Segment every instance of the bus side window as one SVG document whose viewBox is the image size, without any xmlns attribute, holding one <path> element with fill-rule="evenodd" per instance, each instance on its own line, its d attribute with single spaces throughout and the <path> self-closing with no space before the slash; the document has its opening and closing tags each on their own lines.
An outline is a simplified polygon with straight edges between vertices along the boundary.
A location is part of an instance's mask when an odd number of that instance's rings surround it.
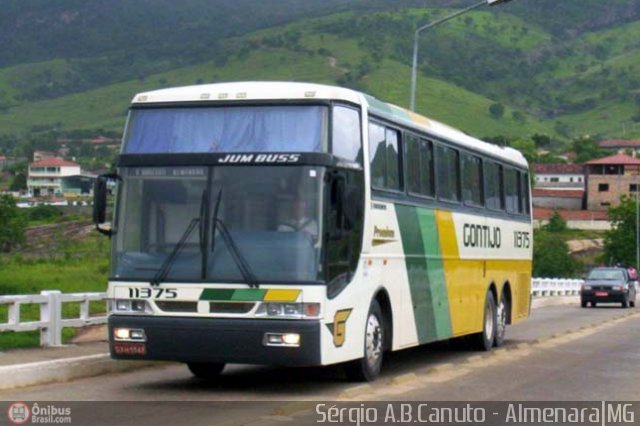
<svg viewBox="0 0 640 426">
<path fill-rule="evenodd" d="M 433 144 L 427 140 L 421 139 L 409 134 L 405 134 L 405 150 L 407 161 L 407 188 L 410 194 L 431 197 L 435 197 L 434 182 L 434 166 Z"/>
<path fill-rule="evenodd" d="M 460 202 L 460 177 L 459 152 L 455 149 L 440 145 L 437 145 L 437 152 L 438 194 L 439 198 L 447 201 Z"/>
<path fill-rule="evenodd" d="M 465 204 L 478 207 L 484 206 L 483 187 L 483 179 L 482 162 L 479 157 L 467 154 L 462 154 L 463 174 L 463 199 Z"/>
<path fill-rule="evenodd" d="M 504 210 L 504 192 L 503 179 L 502 166 L 490 161 L 485 161 L 485 184 L 486 204 L 487 208 L 494 210 Z"/>
<path fill-rule="evenodd" d="M 356 109 L 343 106 L 333 106 L 332 141 L 332 150 L 333 154 L 351 161 L 362 163 L 362 157 L 360 123 L 360 114 Z"/>
<path fill-rule="evenodd" d="M 398 132 L 396 131 L 374 123 L 369 123 L 369 151 L 371 167 L 371 186 L 377 189 L 385 189 L 397 191 L 401 189 L 400 170 L 400 161 L 398 148 L 399 140 Z"/>
<path fill-rule="evenodd" d="M 526 215 L 530 215 L 529 194 L 529 174 L 524 172 L 520 172 L 521 192 L 521 212 Z"/>
<path fill-rule="evenodd" d="M 512 213 L 519 213 L 519 190 L 518 173 L 514 169 L 508 168 L 504 170 L 505 181 L 506 203 L 506 208 L 507 212 Z"/>
</svg>

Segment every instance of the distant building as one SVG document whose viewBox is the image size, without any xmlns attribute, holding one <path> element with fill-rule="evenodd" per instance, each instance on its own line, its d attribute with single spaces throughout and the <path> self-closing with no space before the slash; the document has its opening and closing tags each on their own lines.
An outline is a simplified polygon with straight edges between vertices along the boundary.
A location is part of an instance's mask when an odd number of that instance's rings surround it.
<svg viewBox="0 0 640 426">
<path fill-rule="evenodd" d="M 534 188 L 532 191 L 532 202 L 534 207 L 557 209 L 576 210 L 580 210 L 584 207 L 585 193 L 584 189 L 556 189 Z"/>
<path fill-rule="evenodd" d="M 48 159 L 58 158 L 58 157 L 57 153 L 48 151 L 37 150 L 33 152 L 33 161 L 35 162 L 39 162 Z"/>
<path fill-rule="evenodd" d="M 7 166 L 8 168 L 8 160 L 6 156 L 0 155 L 0 171 L 6 170 L 5 169 Z"/>
<path fill-rule="evenodd" d="M 620 197 L 624 194 L 634 194 L 638 191 L 640 184 L 640 160 L 624 154 L 618 154 L 607 157 L 590 161 L 585 163 L 587 176 L 587 210 L 605 210 L 612 206 L 619 204 Z"/>
<path fill-rule="evenodd" d="M 602 149 L 613 150 L 620 154 L 624 154 L 630 152 L 636 155 L 640 150 L 640 140 L 606 140 L 604 141 L 600 141 L 598 144 Z"/>
<path fill-rule="evenodd" d="M 531 165 L 535 176 L 534 187 L 539 188 L 570 189 L 585 189 L 585 178 L 583 165 L 577 164 L 551 164 L 537 163 Z"/>
<path fill-rule="evenodd" d="M 571 210 L 534 207 L 533 214 L 534 227 L 537 228 L 547 224 L 554 213 L 558 212 L 563 219 L 567 222 L 567 227 L 571 229 L 596 230 L 611 230 L 611 224 L 606 211 Z"/>
<path fill-rule="evenodd" d="M 113 144 L 117 144 L 118 140 L 111 138 L 110 138 L 103 136 L 98 136 L 98 137 L 91 139 L 90 142 L 94 145 L 101 145 L 105 144 L 108 145 Z"/>
<path fill-rule="evenodd" d="M 27 183 L 28 191 L 35 196 L 51 196 L 64 193 L 62 178 L 74 176 L 81 176 L 81 168 L 79 164 L 65 160 L 61 158 L 47 158 L 31 163 L 29 166 Z"/>
</svg>

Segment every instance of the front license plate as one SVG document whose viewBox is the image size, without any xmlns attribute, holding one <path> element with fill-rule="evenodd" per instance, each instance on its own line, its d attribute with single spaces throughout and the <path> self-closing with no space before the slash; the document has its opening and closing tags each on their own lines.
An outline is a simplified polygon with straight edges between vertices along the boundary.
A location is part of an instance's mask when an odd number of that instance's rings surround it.
<svg viewBox="0 0 640 426">
<path fill-rule="evenodd" d="M 595 296 L 600 297 L 604 297 L 608 296 L 608 292 L 604 291 L 596 291 L 595 294 Z"/>
<path fill-rule="evenodd" d="M 137 355 L 141 356 L 146 355 L 146 347 L 145 343 L 131 342 L 114 342 L 113 347 L 114 353 L 118 355 Z"/>
</svg>

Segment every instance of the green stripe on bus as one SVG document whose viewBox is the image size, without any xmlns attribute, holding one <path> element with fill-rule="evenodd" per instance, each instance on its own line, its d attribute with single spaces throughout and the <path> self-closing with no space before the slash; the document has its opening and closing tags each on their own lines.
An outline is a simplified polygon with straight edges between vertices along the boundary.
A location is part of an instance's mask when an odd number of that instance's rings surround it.
<svg viewBox="0 0 640 426">
<path fill-rule="evenodd" d="M 253 289 L 204 289 L 199 299 L 202 300 L 225 301 L 262 301 L 267 290 Z"/>
<path fill-rule="evenodd" d="M 428 280 L 431 291 L 431 298 L 435 319 L 435 326 L 438 339 L 445 339 L 451 337 L 452 330 L 449 305 L 449 301 L 440 246 L 439 237 L 435 214 L 434 210 L 424 209 L 417 209 L 418 220 L 419 220 L 426 258 Z"/>
<path fill-rule="evenodd" d="M 206 300 L 227 301 L 231 299 L 235 290 L 231 289 L 204 289 L 200 296 L 199 300 Z"/>
<path fill-rule="evenodd" d="M 446 288 L 440 251 L 434 211 L 425 209 L 421 209 L 411 206 L 395 205 L 400 229 L 408 277 L 417 334 L 420 344 L 450 337 L 451 333 L 451 326 Z"/>
<path fill-rule="evenodd" d="M 241 290 L 236 290 L 233 295 L 231 299 L 233 301 L 262 301 L 267 291 L 268 290 L 252 289 L 243 289 Z"/>
</svg>

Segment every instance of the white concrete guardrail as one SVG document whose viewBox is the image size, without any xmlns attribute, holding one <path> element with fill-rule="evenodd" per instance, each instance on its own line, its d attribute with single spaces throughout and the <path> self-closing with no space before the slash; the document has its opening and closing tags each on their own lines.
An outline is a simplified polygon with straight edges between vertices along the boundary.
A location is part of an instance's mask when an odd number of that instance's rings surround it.
<svg viewBox="0 0 640 426">
<path fill-rule="evenodd" d="M 551 296 L 574 295 L 578 295 L 581 287 L 584 283 L 584 280 L 580 279 L 541 278 L 533 278 L 531 285 L 531 292 L 533 296 Z"/>
<path fill-rule="evenodd" d="M 38 295 L 24 295 L 0 296 L 0 305 L 8 305 L 7 323 L 0 322 L 0 332 L 7 331 L 19 332 L 40 330 L 40 346 L 62 346 L 62 329 L 66 327 L 79 328 L 86 326 L 106 323 L 107 316 L 90 316 L 90 301 L 106 301 L 106 293 L 70 293 L 64 294 L 59 291 L 43 291 Z M 40 305 L 40 320 L 23 322 L 21 318 L 21 305 Z M 76 318 L 62 318 L 62 307 L 64 303 L 80 303 L 80 315 Z"/>
<path fill-rule="evenodd" d="M 89 303 L 93 301 L 101 301 L 106 302 L 107 298 L 106 293 L 72 293 L 64 294 L 59 291 L 43 291 L 38 295 L 24 295 L 0 296 L 0 305 L 9 305 L 7 322 L 0 322 L 0 332 L 7 331 L 18 332 L 40 330 L 40 340 L 41 346 L 62 346 L 62 328 L 67 327 L 80 328 L 86 326 L 106 323 L 107 315 L 95 316 L 90 316 Z M 532 278 L 531 292 L 533 296 L 548 296 L 577 295 L 584 281 L 579 279 L 539 278 Z M 40 304 L 40 321 L 22 322 L 20 313 L 21 305 L 31 305 Z M 80 316 L 76 318 L 62 318 L 62 307 L 63 303 L 80 303 Z"/>
</svg>

